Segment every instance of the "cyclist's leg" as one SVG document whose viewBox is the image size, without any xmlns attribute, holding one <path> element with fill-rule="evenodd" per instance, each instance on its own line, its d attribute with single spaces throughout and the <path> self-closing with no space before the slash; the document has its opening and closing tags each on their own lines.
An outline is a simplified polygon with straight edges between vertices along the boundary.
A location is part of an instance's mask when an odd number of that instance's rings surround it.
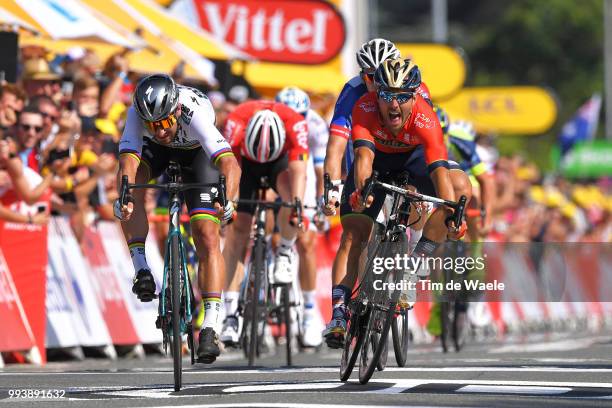
<svg viewBox="0 0 612 408">
<path fill-rule="evenodd" d="M 235 219 L 226 229 L 226 237 L 223 252 L 223 256 L 226 263 L 226 279 L 224 288 L 225 312 L 220 338 L 227 346 L 235 346 L 239 343 L 240 328 L 238 312 L 238 305 L 240 293 L 240 285 L 244 278 L 244 263 L 252 225 L 252 219 L 255 209 L 254 205 L 239 204 L 237 208 L 237 215 Z M 242 173 L 239 188 L 239 199 L 255 199 L 258 185 L 258 179 L 263 175 L 260 167 L 247 160 L 242 161 Z"/>
<path fill-rule="evenodd" d="M 274 269 L 274 281 L 278 283 L 288 283 L 293 282 L 295 257 L 293 249 L 297 236 L 298 229 L 289 222 L 294 209 L 284 207 L 279 210 L 276 220 L 280 234 L 280 241 L 276 253 Z M 284 202 L 293 202 L 294 198 L 291 193 L 291 189 L 288 165 L 288 159 L 286 155 L 275 161 L 271 168 L 271 184 Z"/>
<path fill-rule="evenodd" d="M 316 246 L 317 232 L 312 230 L 310 225 L 308 231 L 298 233 L 297 248 L 300 259 L 299 268 L 299 280 L 303 298 L 304 310 L 303 318 L 301 324 L 302 342 L 304 346 L 311 347 L 316 347 L 320 345 L 322 341 L 321 333 L 322 329 L 316 299 L 316 279 L 317 275 L 316 266 Z"/>
<path fill-rule="evenodd" d="M 204 304 L 205 314 L 199 341 L 198 357 L 201 362 L 212 363 L 220 353 L 217 331 L 220 322 L 221 304 L 221 294 L 225 281 L 225 264 L 220 248 L 220 222 L 216 214 L 213 203 L 216 196 L 211 187 L 207 187 L 185 191 L 185 198 L 190 216 L 192 234 L 199 261 L 198 274 L 198 284 Z M 217 168 L 210 161 L 203 149 L 197 149 L 181 154 L 180 162 L 183 166 L 183 178 L 185 182 L 206 183 L 214 183 L 218 181 L 219 175 Z"/>
<path fill-rule="evenodd" d="M 149 230 L 149 226 L 145 206 L 145 198 L 146 190 L 141 189 L 131 191 L 134 198 L 134 211 L 130 220 L 121 223 L 122 229 L 128 245 L 135 271 L 135 275 L 132 290 L 141 301 L 151 301 L 155 296 L 156 285 L 152 274 L 146 260 L 145 249 L 145 242 Z M 141 162 L 136 175 L 135 183 L 145 183 L 152 177 L 159 176 L 167 164 L 167 158 L 172 150 L 152 143 L 144 143 Z"/>
<path fill-rule="evenodd" d="M 348 203 L 348 197 L 355 191 L 353 168 L 347 177 L 341 200 L 341 222 L 343 230 L 340 245 L 332 269 L 332 314 L 331 319 L 325 330 L 325 336 L 328 346 L 332 348 L 338 348 L 343 346 L 347 318 L 346 307 L 350 299 L 353 288 L 357 280 L 363 254 L 367 254 L 367 245 L 374 221 L 384 202 L 385 194 L 375 194 L 375 199 L 371 206 L 361 213 L 354 213 Z"/>
</svg>

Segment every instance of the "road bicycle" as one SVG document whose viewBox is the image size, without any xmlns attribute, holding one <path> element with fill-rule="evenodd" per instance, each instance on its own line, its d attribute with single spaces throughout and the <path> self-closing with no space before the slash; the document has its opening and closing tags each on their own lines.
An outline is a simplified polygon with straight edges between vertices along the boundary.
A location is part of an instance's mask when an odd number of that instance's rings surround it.
<svg viewBox="0 0 612 408">
<path fill-rule="evenodd" d="M 340 369 L 340 379 L 345 382 L 350 376 L 358 357 L 360 357 L 359 376 L 360 383 L 364 384 L 368 382 L 376 368 L 383 369 L 386 363 L 387 343 L 389 331 L 397 312 L 398 299 L 403 287 L 407 283 L 403 277 L 414 272 L 398 265 L 381 270 L 376 270 L 376 259 L 394 258 L 408 253 L 408 245 L 406 231 L 412 203 L 425 201 L 440 205 L 445 205 L 455 210 L 453 216 L 446 220 L 447 224 L 452 221 L 458 226 L 465 208 L 466 199 L 464 195 L 456 202 L 441 199 L 414 192 L 397 185 L 407 185 L 408 175 L 405 171 L 396 178 L 385 174 L 385 179 L 391 178 L 391 183 L 378 181 L 378 174 L 375 170 L 364 186 L 361 196 L 363 205 L 375 188 L 391 194 L 392 202 L 389 218 L 383 233 L 374 235 L 374 248 L 369 254 L 357 288 L 353 292 L 348 306 L 349 316 Z M 324 175 L 325 199 L 331 185 L 329 175 Z M 407 342 L 407 334 L 401 340 Z"/>
<path fill-rule="evenodd" d="M 159 298 L 158 317 L 156 321 L 156 327 L 162 330 L 163 338 L 163 347 L 167 355 L 169 349 L 173 358 L 174 376 L 174 391 L 180 391 L 182 384 L 182 337 L 186 333 L 192 366 L 196 361 L 192 320 L 195 304 L 191 281 L 187 266 L 187 256 L 185 246 L 181 237 L 180 224 L 182 205 L 180 193 L 187 190 L 213 186 L 212 192 L 217 194 L 215 200 L 224 208 L 226 203 L 225 177 L 220 174 L 218 183 L 183 183 L 180 164 L 171 161 L 166 171 L 169 182 L 162 184 L 136 184 L 128 183 L 127 176 L 123 176 L 120 191 L 120 201 L 124 206 L 130 199 L 130 190 L 151 188 L 164 190 L 169 193 L 169 229 L 166 242 L 163 277 Z"/>
<path fill-rule="evenodd" d="M 255 358 L 260 356 L 264 347 L 264 334 L 266 325 L 272 323 L 285 328 L 286 352 L 286 359 L 288 367 L 292 365 L 292 348 L 291 309 L 299 306 L 297 293 L 293 283 L 275 283 L 270 280 L 271 253 L 266 235 L 267 215 L 269 210 L 278 210 L 282 207 L 292 208 L 296 213 L 298 221 L 298 229 L 302 224 L 302 205 L 298 197 L 293 202 L 271 201 L 265 201 L 266 191 L 270 188 L 267 176 L 260 180 L 257 200 L 243 199 L 238 200 L 238 204 L 255 205 L 255 227 L 247 276 L 241 291 L 238 311 L 243 317 L 243 324 L 239 342 L 248 360 L 248 366 L 254 366 Z"/>
</svg>

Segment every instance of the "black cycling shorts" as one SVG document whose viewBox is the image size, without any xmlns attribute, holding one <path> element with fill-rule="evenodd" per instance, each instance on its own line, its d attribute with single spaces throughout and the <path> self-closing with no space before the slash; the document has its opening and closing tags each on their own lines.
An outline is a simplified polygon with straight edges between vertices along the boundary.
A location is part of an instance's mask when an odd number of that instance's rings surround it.
<svg viewBox="0 0 612 408">
<path fill-rule="evenodd" d="M 409 172 L 409 184 L 414 186 L 419 193 L 435 197 L 437 196 L 433 183 L 430 177 L 425 159 L 423 146 L 419 145 L 415 150 L 407 153 L 387 153 L 376 150 L 372 169 L 379 172 L 380 181 L 386 182 L 394 175 L 404 171 Z M 349 197 L 355 191 L 354 176 L 354 167 L 351 167 L 342 194 L 340 212 L 342 217 L 354 213 L 349 203 Z M 374 200 L 371 206 L 360 213 L 355 214 L 363 214 L 375 220 L 380 212 L 386 196 L 385 192 L 375 188 L 374 193 Z M 458 164 L 449 162 L 449 167 L 452 169 L 459 168 Z"/>
<path fill-rule="evenodd" d="M 217 183 L 219 179 L 219 172 L 201 147 L 190 149 L 183 149 L 167 147 L 145 139 L 141 157 L 141 164 L 145 164 L 150 170 L 149 178 L 158 178 L 166 169 L 171 160 L 181 165 L 182 182 L 187 183 Z M 191 220 L 209 219 L 218 223 L 219 219 L 215 215 L 213 201 L 217 196 L 217 189 L 213 187 L 204 187 L 183 192 Z"/>
<path fill-rule="evenodd" d="M 273 162 L 263 163 L 254 162 L 242 157 L 241 169 L 242 169 L 239 191 L 239 199 L 257 199 L 257 193 L 260 187 L 260 181 L 263 176 L 268 177 L 269 187 L 273 189 L 278 193 L 276 186 L 277 178 L 279 174 L 288 168 L 288 156 L 285 154 Z M 242 204 L 238 203 L 237 212 L 242 212 L 254 214 L 256 206 L 254 205 Z"/>
</svg>

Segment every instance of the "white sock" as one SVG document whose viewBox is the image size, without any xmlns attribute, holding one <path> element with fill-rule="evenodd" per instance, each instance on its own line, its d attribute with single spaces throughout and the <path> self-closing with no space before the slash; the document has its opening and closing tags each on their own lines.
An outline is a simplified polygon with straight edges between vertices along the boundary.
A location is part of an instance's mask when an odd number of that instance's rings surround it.
<svg viewBox="0 0 612 408">
<path fill-rule="evenodd" d="M 307 310 L 312 310 L 316 309 L 317 304 L 316 301 L 316 290 L 312 290 L 310 291 L 304 291 L 302 292 L 304 304 L 304 309 Z"/>
<path fill-rule="evenodd" d="M 135 238 L 128 241 L 128 246 L 135 271 L 136 272 L 142 269 L 150 270 L 146 260 L 145 251 L 145 238 Z"/>
<path fill-rule="evenodd" d="M 235 316 L 237 312 L 239 296 L 239 291 L 225 291 L 224 296 L 225 316 Z"/>
<path fill-rule="evenodd" d="M 202 329 L 210 327 L 217 331 L 218 326 L 218 322 L 221 308 L 221 303 L 220 294 L 209 293 L 207 294 L 203 294 L 202 299 L 203 297 L 205 315 L 203 324 Z"/>
<path fill-rule="evenodd" d="M 287 239 L 281 236 L 279 248 L 279 252 L 286 252 L 291 251 L 296 240 L 296 237 L 295 237 L 291 239 Z"/>
<path fill-rule="evenodd" d="M 410 229 L 409 250 L 409 254 L 412 254 L 418 242 L 422 236 L 423 232 L 423 230 L 416 230 Z"/>
</svg>

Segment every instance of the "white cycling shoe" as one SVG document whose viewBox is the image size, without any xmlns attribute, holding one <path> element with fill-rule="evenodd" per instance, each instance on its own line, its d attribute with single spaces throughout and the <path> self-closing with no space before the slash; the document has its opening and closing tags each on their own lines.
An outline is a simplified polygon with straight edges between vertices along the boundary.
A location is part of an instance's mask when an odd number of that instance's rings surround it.
<svg viewBox="0 0 612 408">
<path fill-rule="evenodd" d="M 224 320 L 222 329 L 219 337 L 220 341 L 224 343 L 227 347 L 236 347 L 239 343 L 241 324 L 239 316 L 227 316 Z"/>
<path fill-rule="evenodd" d="M 316 311 L 304 312 L 303 320 L 301 326 L 301 342 L 304 347 L 319 347 L 322 343 L 323 338 L 322 334 L 323 326 L 319 318 L 315 315 Z"/>
<path fill-rule="evenodd" d="M 281 284 L 287 284 L 293 282 L 295 270 L 294 265 L 294 254 L 293 250 L 283 251 L 279 249 L 275 257 L 273 279 L 274 283 Z"/>
</svg>

